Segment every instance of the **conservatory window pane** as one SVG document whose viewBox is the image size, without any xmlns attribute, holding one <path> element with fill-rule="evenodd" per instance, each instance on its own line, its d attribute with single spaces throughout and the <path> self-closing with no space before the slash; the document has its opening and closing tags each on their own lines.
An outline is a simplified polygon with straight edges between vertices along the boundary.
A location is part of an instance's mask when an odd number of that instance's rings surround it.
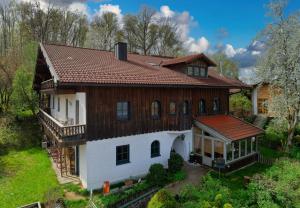
<svg viewBox="0 0 300 208">
<path fill-rule="evenodd" d="M 223 144 L 225 143 L 218 141 L 214 141 L 214 154 L 215 158 L 223 158 L 224 151 Z"/>
<path fill-rule="evenodd" d="M 230 143 L 226 145 L 228 146 L 226 148 L 227 152 L 227 161 L 231 161 L 232 159 L 232 144 Z"/>
<path fill-rule="evenodd" d="M 241 157 L 246 155 L 246 140 L 242 140 L 241 142 L 240 140 L 241 146 Z"/>
<path fill-rule="evenodd" d="M 233 147 L 234 155 L 234 159 L 240 158 L 239 157 L 239 142 L 233 142 Z"/>
<path fill-rule="evenodd" d="M 201 154 L 202 143 L 201 140 L 201 135 L 195 135 L 194 138 L 194 152 L 200 154 Z"/>
<path fill-rule="evenodd" d="M 253 136 L 251 140 L 252 144 L 252 152 L 256 152 L 256 138 L 254 137 Z"/>
<path fill-rule="evenodd" d="M 249 138 L 246 140 L 247 144 L 247 154 L 251 154 L 251 138 Z"/>
</svg>

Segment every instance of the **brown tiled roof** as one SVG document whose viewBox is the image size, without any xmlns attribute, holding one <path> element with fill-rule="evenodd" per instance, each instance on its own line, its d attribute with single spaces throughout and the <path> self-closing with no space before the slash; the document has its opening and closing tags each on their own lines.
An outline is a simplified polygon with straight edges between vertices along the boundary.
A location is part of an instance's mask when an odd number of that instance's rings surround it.
<svg viewBox="0 0 300 208">
<path fill-rule="evenodd" d="M 202 53 L 200 54 L 196 54 L 180 57 L 172 59 L 166 60 L 163 61 L 162 66 L 168 66 L 181 63 L 189 63 L 197 59 L 201 59 L 207 62 L 208 66 L 215 66 L 217 65 L 206 56 Z"/>
<path fill-rule="evenodd" d="M 192 86 L 205 86 L 210 87 L 214 86 L 234 88 L 235 87 L 249 87 L 239 81 L 226 78 L 219 75 L 214 70 L 210 69 L 208 78 L 197 79 L 175 71 L 160 65 L 165 61 L 172 60 L 174 59 L 152 56 L 146 56 L 135 54 L 128 54 L 128 61 L 121 61 L 115 58 L 114 53 L 106 51 L 57 45 L 53 45 L 43 44 L 42 46 L 45 50 L 46 54 L 50 61 L 61 85 L 66 84 L 92 84 L 105 85 L 110 84 L 133 85 L 164 85 L 173 86 L 177 85 Z"/>
<path fill-rule="evenodd" d="M 265 132 L 261 129 L 251 124 L 239 119 L 229 115 L 215 115 L 211 116 L 203 116 L 195 118 L 195 120 L 206 126 L 210 128 L 227 138 L 233 141 L 234 141 L 251 137 L 264 133 Z"/>
</svg>

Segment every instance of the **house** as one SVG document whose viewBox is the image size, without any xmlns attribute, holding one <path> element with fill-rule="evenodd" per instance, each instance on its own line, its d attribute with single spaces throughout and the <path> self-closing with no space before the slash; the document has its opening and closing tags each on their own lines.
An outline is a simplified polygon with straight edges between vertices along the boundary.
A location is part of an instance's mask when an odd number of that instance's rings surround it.
<svg viewBox="0 0 300 208">
<path fill-rule="evenodd" d="M 273 114 L 269 111 L 268 107 L 271 101 L 271 96 L 269 90 L 269 84 L 265 83 L 260 83 L 253 85 L 252 96 L 251 101 L 252 99 L 252 103 L 253 113 L 254 115 L 258 115 L 258 114 L 266 116 L 270 116 Z"/>
<path fill-rule="evenodd" d="M 229 89 L 250 88 L 239 81 L 220 76 L 213 68 L 216 64 L 203 54 L 199 54 L 176 58 L 153 56 L 145 56 L 131 53 L 127 53 L 127 43 L 116 43 L 114 52 L 57 45 L 40 44 L 38 52 L 34 82 L 34 88 L 40 96 L 40 109 L 39 116 L 44 135 L 52 154 L 60 169 L 62 174 L 70 174 L 77 175 L 86 189 L 94 189 L 102 187 L 104 181 L 116 182 L 133 177 L 144 176 L 148 171 L 151 164 L 160 163 L 166 167 L 171 151 L 175 151 L 187 161 L 192 153 L 200 158 L 203 165 L 212 166 L 216 158 L 224 158 L 228 171 L 254 161 L 257 150 L 257 135 L 261 134 L 262 130 L 234 117 L 228 115 L 229 101 Z"/>
</svg>

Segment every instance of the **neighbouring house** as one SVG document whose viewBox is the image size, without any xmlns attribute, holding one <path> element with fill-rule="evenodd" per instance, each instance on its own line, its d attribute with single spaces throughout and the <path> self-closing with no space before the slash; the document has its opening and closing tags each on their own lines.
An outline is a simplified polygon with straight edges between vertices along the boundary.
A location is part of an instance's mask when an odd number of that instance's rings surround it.
<svg viewBox="0 0 300 208">
<path fill-rule="evenodd" d="M 257 114 L 268 116 L 272 116 L 272 114 L 269 110 L 268 107 L 271 101 L 271 98 L 269 90 L 269 84 L 265 83 L 260 83 L 253 85 L 252 94 L 252 99 L 251 97 L 252 102 L 253 114 L 255 115 L 259 115 Z"/>
<path fill-rule="evenodd" d="M 235 117 L 228 115 L 229 107 L 229 89 L 250 88 L 240 81 L 220 76 L 213 68 L 216 64 L 203 54 L 199 54 L 176 58 L 153 56 L 145 56 L 131 53 L 127 53 L 127 45 L 123 43 L 116 43 L 114 52 L 57 45 L 40 44 L 38 52 L 34 82 L 34 88 L 40 96 L 40 108 L 39 117 L 47 143 L 52 155 L 59 166 L 62 174 L 68 174 L 77 175 L 86 189 L 94 189 L 102 187 L 104 181 L 117 182 L 128 178 L 144 176 L 148 171 L 151 164 L 160 163 L 167 167 L 170 152 L 175 151 L 187 161 L 191 155 L 198 157 L 198 161 L 204 165 L 212 166 L 216 158 L 223 158 L 228 170 L 240 167 L 253 161 L 257 153 L 258 135 L 263 134 L 262 130 Z"/>
</svg>

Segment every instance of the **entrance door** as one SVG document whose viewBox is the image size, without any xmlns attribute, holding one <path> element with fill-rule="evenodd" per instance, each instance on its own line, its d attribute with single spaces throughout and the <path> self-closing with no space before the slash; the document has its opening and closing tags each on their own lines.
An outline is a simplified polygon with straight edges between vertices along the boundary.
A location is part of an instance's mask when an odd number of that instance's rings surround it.
<svg viewBox="0 0 300 208">
<path fill-rule="evenodd" d="M 75 119 L 76 125 L 80 124 L 79 123 L 79 100 L 76 100 L 76 106 Z"/>
<path fill-rule="evenodd" d="M 212 140 L 208 139 L 205 138 L 204 141 L 204 151 L 203 160 L 203 164 L 208 166 L 212 166 Z"/>
</svg>

